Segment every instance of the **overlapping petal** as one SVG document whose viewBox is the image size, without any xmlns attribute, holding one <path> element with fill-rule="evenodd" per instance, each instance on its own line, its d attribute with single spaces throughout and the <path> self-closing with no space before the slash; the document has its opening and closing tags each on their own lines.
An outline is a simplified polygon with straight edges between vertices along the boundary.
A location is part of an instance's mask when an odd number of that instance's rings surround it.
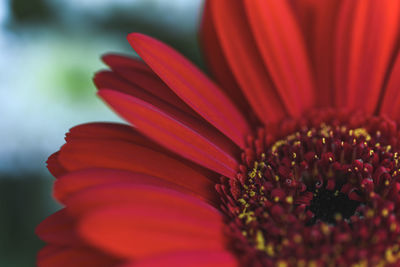
<svg viewBox="0 0 400 267">
<path fill-rule="evenodd" d="M 237 260 L 233 256 L 231 253 L 224 251 L 185 251 L 181 252 L 169 253 L 155 256 L 135 262 L 125 264 L 120 267 L 153 267 L 164 266 L 187 267 L 233 267 L 238 266 Z"/>
<path fill-rule="evenodd" d="M 283 118 L 286 114 L 286 109 L 274 87 L 266 68 L 257 49 L 248 24 L 245 18 L 246 16 L 241 1 L 234 1 L 223 0 L 219 1 L 209 1 L 210 8 L 204 11 L 209 12 L 213 22 L 220 43 L 226 59 L 231 69 L 233 74 L 255 112 L 263 123 L 272 122 L 276 122 Z"/>
<path fill-rule="evenodd" d="M 128 40 L 135 50 L 146 62 L 161 79 L 182 99 L 208 121 L 242 148 L 245 148 L 245 138 L 250 132 L 250 128 L 243 116 L 226 95 L 210 80 L 199 70 L 192 64 L 176 51 L 156 40 L 144 35 L 135 33 L 128 35 Z"/>
<path fill-rule="evenodd" d="M 165 147 L 203 166 L 228 177 L 233 177 L 236 172 L 238 164 L 233 155 L 226 150 L 222 150 L 218 143 L 213 143 L 197 132 L 157 107 L 141 100 L 121 93 L 110 90 L 100 90 L 99 94 L 113 109 L 147 136 L 156 141 Z"/>
<path fill-rule="evenodd" d="M 386 76 L 389 70 L 390 62 L 394 54 L 400 29 L 400 2 L 387 0 L 379 1 L 360 1 L 344 0 L 340 9 L 336 37 L 336 52 L 335 67 L 336 79 L 335 98 L 337 106 L 346 108 L 362 110 L 368 114 L 372 114 L 376 111 Z"/>
</svg>

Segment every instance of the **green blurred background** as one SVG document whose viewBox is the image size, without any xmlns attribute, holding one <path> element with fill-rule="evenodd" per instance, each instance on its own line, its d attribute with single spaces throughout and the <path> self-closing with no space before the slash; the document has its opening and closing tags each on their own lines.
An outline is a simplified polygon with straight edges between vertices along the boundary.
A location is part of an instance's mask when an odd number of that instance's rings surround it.
<svg viewBox="0 0 400 267">
<path fill-rule="evenodd" d="M 102 54 L 108 52 L 121 52 L 134 54 L 126 40 L 126 35 L 131 32 L 142 32 L 158 38 L 173 46 L 202 68 L 197 38 L 197 32 L 202 6 L 202 0 L 0 0 L 0 219 L 0 266 L 35 266 L 36 253 L 43 245 L 34 234 L 34 229 L 38 223 L 60 207 L 51 197 L 52 179 L 45 166 L 46 158 L 62 145 L 65 132 L 74 125 L 92 121 L 121 121 L 95 95 L 95 89 L 91 80 L 95 71 L 105 67 L 99 59 Z"/>
</svg>

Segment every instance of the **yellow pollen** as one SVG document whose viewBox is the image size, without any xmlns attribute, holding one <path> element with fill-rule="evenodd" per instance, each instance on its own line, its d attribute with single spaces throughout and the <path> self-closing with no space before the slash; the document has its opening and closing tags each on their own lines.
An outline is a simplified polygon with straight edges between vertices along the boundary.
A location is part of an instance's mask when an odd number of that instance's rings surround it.
<svg viewBox="0 0 400 267">
<path fill-rule="evenodd" d="M 261 231 L 257 231 L 256 238 L 256 248 L 260 250 L 264 250 L 265 248 L 265 242 L 264 237 Z"/>
<path fill-rule="evenodd" d="M 367 261 L 365 260 L 363 260 L 359 262 L 352 265 L 352 267 L 367 267 L 368 265 Z"/>
<path fill-rule="evenodd" d="M 280 260 L 277 264 L 276 266 L 279 267 L 287 267 L 288 265 L 286 261 Z"/>
<path fill-rule="evenodd" d="M 299 243 L 302 241 L 302 238 L 300 234 L 295 234 L 293 238 L 294 242 L 298 244 Z"/>
<path fill-rule="evenodd" d="M 277 175 L 275 175 L 275 180 L 278 181 L 279 181 L 279 176 Z"/>
<path fill-rule="evenodd" d="M 341 221 L 342 219 L 342 215 L 340 213 L 336 213 L 334 216 L 336 221 Z"/>
<path fill-rule="evenodd" d="M 330 229 L 328 225 L 326 224 L 321 224 L 321 228 L 322 232 L 326 235 L 330 234 Z"/>
<path fill-rule="evenodd" d="M 322 143 L 325 144 L 326 142 L 326 140 L 324 136 L 322 139 Z"/>
<path fill-rule="evenodd" d="M 385 180 L 385 186 L 389 186 L 390 183 L 389 180 Z"/>
<path fill-rule="evenodd" d="M 266 246 L 265 250 L 267 254 L 268 255 L 272 257 L 275 255 L 274 247 L 273 244 L 270 243 Z"/>
<path fill-rule="evenodd" d="M 397 224 L 393 222 L 394 223 L 391 223 L 390 227 L 390 231 L 394 232 L 394 230 L 395 232 L 397 228 Z"/>
<path fill-rule="evenodd" d="M 285 140 L 280 140 L 276 141 L 272 147 L 272 153 L 276 153 L 276 152 L 280 146 L 285 145 L 283 144 L 287 144 L 287 141 Z"/>
<path fill-rule="evenodd" d="M 371 140 L 371 136 L 369 134 L 366 129 L 362 128 L 358 128 L 354 130 L 354 135 L 357 137 L 363 136 L 364 137 L 366 141 L 370 141 Z"/>
<path fill-rule="evenodd" d="M 274 196 L 274 201 L 277 202 L 279 202 L 280 199 L 277 195 L 275 198 Z"/>
<path fill-rule="evenodd" d="M 286 200 L 287 203 L 292 204 L 293 202 L 293 197 L 291 196 L 287 196 L 285 200 Z"/>
<path fill-rule="evenodd" d="M 385 253 L 385 260 L 386 258 L 387 262 L 392 263 L 396 262 L 397 258 L 394 254 L 393 256 L 393 253 L 392 248 L 391 250 L 390 248 L 386 250 Z"/>
<path fill-rule="evenodd" d="M 366 212 L 366 217 L 368 218 L 372 218 L 374 215 L 374 210 L 370 209 Z"/>
<path fill-rule="evenodd" d="M 247 204 L 246 203 L 246 202 L 243 198 L 239 198 L 241 199 L 238 199 L 238 202 L 243 205 Z"/>
<path fill-rule="evenodd" d="M 386 208 L 382 210 L 382 215 L 383 217 L 387 217 L 389 214 L 389 212 Z"/>
</svg>

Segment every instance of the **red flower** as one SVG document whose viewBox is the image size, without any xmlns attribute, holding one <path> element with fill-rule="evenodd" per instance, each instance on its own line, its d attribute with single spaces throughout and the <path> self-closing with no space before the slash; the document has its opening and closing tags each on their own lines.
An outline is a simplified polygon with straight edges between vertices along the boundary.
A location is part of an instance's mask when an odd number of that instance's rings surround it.
<svg viewBox="0 0 400 267">
<path fill-rule="evenodd" d="M 66 207 L 42 222 L 36 232 L 48 245 L 38 253 L 38 266 L 227 266 L 400 266 L 400 188 L 399 141 L 400 67 L 399 44 L 400 2 L 389 0 L 374 1 L 334 0 L 275 1 L 269 0 L 239 1 L 221 0 L 206 2 L 201 34 L 206 58 L 217 85 L 177 52 L 156 40 L 141 34 L 130 34 L 127 39 L 144 62 L 118 55 L 107 55 L 102 59 L 112 70 L 99 72 L 94 79 L 101 98 L 132 125 L 93 123 L 72 127 L 66 138 L 66 144 L 48 159 L 48 168 L 56 178 L 53 195 Z"/>
</svg>

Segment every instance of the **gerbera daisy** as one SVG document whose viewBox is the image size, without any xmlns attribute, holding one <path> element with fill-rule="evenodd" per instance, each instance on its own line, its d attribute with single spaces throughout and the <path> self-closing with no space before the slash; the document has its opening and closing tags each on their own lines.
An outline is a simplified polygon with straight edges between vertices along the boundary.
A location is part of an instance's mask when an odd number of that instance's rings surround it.
<svg viewBox="0 0 400 267">
<path fill-rule="evenodd" d="M 38 253 L 38 266 L 237 266 L 400 266 L 400 223 L 399 108 L 400 64 L 399 47 L 400 1 L 384 0 L 325 0 L 284 1 L 262 0 L 242 1 L 220 0 L 206 2 L 201 31 L 202 44 L 214 82 L 172 48 L 150 37 L 136 33 L 128 35 L 128 40 L 143 61 L 120 55 L 107 55 L 102 58 L 111 70 L 98 72 L 93 80 L 99 89 L 98 95 L 131 125 L 107 123 L 89 123 L 72 128 L 66 138 L 66 144 L 48 159 L 48 168 L 56 178 L 54 195 L 65 207 L 42 222 L 36 232 L 48 245 Z"/>
</svg>

